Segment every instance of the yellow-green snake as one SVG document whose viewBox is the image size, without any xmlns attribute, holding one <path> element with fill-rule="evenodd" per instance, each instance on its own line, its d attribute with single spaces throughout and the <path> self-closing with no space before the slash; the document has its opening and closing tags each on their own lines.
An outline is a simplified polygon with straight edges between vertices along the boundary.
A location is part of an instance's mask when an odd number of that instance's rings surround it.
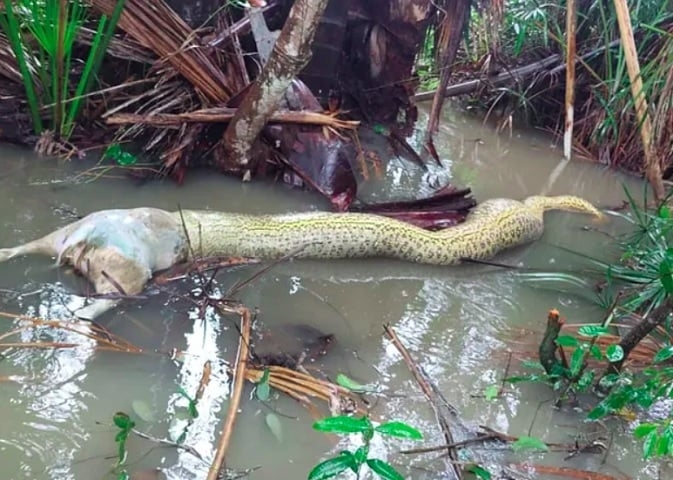
<svg viewBox="0 0 673 480">
<path fill-rule="evenodd" d="M 479 204 L 460 225 L 437 231 L 430 231 L 387 217 L 369 214 L 313 212 L 296 214 L 255 216 L 211 211 L 186 210 L 173 212 L 152 208 L 97 211 L 42 238 L 13 248 L 0 249 L 0 261 L 27 254 L 37 253 L 57 257 L 57 264 L 71 264 L 90 280 L 98 294 L 138 295 L 154 273 L 189 259 L 192 254 L 199 256 L 247 256 L 273 260 L 290 254 L 299 258 L 330 259 L 364 257 L 385 257 L 426 264 L 449 265 L 460 263 L 463 259 L 486 260 L 503 250 L 539 239 L 544 231 L 543 215 L 546 210 L 563 210 L 589 214 L 602 218 L 603 214 L 586 200 L 573 196 L 534 196 L 521 201 L 506 199 L 492 199 Z M 118 303 L 117 299 L 106 298 L 97 300 L 75 313 L 81 318 L 93 318 Z"/>
</svg>

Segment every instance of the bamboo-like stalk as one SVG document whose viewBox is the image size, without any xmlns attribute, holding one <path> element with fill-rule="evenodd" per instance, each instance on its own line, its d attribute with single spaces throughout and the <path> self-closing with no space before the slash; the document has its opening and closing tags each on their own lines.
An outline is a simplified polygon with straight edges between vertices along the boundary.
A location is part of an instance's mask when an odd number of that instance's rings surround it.
<svg viewBox="0 0 673 480">
<path fill-rule="evenodd" d="M 634 101 L 637 120 L 641 136 L 645 158 L 644 167 L 646 176 L 652 187 L 656 203 L 662 201 L 665 197 L 660 163 L 655 154 L 652 143 L 652 124 L 648 112 L 648 106 L 643 87 L 639 63 L 631 22 L 627 0 L 614 0 L 622 44 L 624 49 L 626 63 L 631 85 L 631 91 Z"/>
<path fill-rule="evenodd" d="M 576 0 L 567 0 L 566 17 L 566 78 L 565 101 L 565 111 L 566 115 L 565 120 L 564 143 L 564 155 L 567 160 L 571 160 L 573 138 L 574 116 L 575 78 L 576 37 Z"/>
</svg>

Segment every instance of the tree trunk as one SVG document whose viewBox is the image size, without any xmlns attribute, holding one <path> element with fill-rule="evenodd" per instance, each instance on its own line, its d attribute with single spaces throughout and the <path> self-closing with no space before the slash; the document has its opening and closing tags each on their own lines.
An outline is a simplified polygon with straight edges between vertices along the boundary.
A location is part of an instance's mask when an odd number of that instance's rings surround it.
<svg viewBox="0 0 673 480">
<path fill-rule="evenodd" d="M 319 22 L 329 0 L 296 0 L 293 6 L 265 67 L 253 84 L 229 125 L 215 151 L 214 165 L 223 171 L 241 174 L 246 178 L 254 171 L 255 163 L 251 153 L 253 144 L 270 117 L 277 109 L 290 83 L 308 62 L 311 56 L 311 45 Z"/>
</svg>

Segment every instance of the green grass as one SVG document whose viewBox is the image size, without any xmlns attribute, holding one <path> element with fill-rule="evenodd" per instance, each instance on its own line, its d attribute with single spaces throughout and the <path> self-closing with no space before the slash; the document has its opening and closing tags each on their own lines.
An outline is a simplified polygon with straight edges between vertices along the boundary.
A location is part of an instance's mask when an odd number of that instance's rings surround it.
<svg viewBox="0 0 673 480">
<path fill-rule="evenodd" d="M 78 79 L 72 72 L 75 66 L 81 60 L 73 56 L 79 30 L 90 17 L 90 8 L 83 2 L 76 0 L 3 0 L 5 11 L 0 17 L 0 27 L 8 37 L 20 71 L 35 133 L 40 134 L 47 128 L 53 130 L 59 140 L 67 140 L 71 135 L 82 111 L 83 99 L 92 89 L 106 51 L 124 7 L 125 0 L 118 0 L 111 16 L 100 15 L 92 44 L 84 60 L 84 67 Z M 45 116 L 50 122 L 44 121 Z"/>
</svg>

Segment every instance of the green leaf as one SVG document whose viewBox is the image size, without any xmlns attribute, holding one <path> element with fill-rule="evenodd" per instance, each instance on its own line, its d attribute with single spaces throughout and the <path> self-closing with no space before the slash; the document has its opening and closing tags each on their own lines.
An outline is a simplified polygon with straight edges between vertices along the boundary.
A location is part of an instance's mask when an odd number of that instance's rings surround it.
<svg viewBox="0 0 673 480">
<path fill-rule="evenodd" d="M 668 258 L 664 258 L 661 262 L 659 267 L 660 280 L 667 294 L 673 293 L 673 278 L 671 275 L 672 271 L 672 267 L 671 262 Z"/>
<path fill-rule="evenodd" d="M 578 387 L 583 391 L 584 390 L 590 386 L 591 386 L 595 377 L 595 372 L 591 370 L 587 371 L 585 371 L 577 382 Z"/>
<path fill-rule="evenodd" d="M 367 445 L 363 445 L 357 449 L 354 455 L 354 459 L 355 463 L 358 467 L 366 462 L 369 452 L 369 446 Z M 353 472 L 357 473 L 357 469 Z"/>
<path fill-rule="evenodd" d="M 484 468 L 478 465 L 470 465 L 467 470 L 473 474 L 478 478 L 482 480 L 491 480 L 492 476 L 490 472 Z"/>
<path fill-rule="evenodd" d="M 671 442 L 671 435 L 664 431 L 658 438 L 655 448 L 655 455 L 660 456 L 668 455 L 667 454 L 669 450 Z"/>
<path fill-rule="evenodd" d="M 373 390 L 372 386 L 368 385 L 364 385 L 357 382 L 353 380 L 347 376 L 341 373 L 339 373 L 336 378 L 336 383 L 341 386 L 353 392 L 362 393 L 369 392 Z"/>
<path fill-rule="evenodd" d="M 498 385 L 490 385 L 484 390 L 484 394 L 485 398 L 489 401 L 493 400 L 498 397 L 499 391 L 500 389 Z"/>
<path fill-rule="evenodd" d="M 561 335 L 563 336 L 558 336 L 556 339 L 556 343 L 558 346 L 565 347 L 577 347 L 579 344 L 578 340 L 574 337 L 569 335 Z"/>
<path fill-rule="evenodd" d="M 661 205 L 658 210 L 658 214 L 659 218 L 664 219 L 670 219 L 671 217 L 671 213 L 669 208 L 665 205 Z"/>
<path fill-rule="evenodd" d="M 590 354 L 594 359 L 599 360 L 603 360 L 603 354 L 599 346 L 594 344 L 590 346 Z"/>
<path fill-rule="evenodd" d="M 548 451 L 549 449 L 547 445 L 543 441 L 536 437 L 522 436 L 516 441 L 512 445 L 512 449 L 517 452 L 525 450 L 533 450 Z"/>
<path fill-rule="evenodd" d="M 188 405 L 188 409 L 189 413 L 192 418 L 198 418 L 199 414 L 197 407 L 197 403 L 194 400 L 190 399 Z"/>
<path fill-rule="evenodd" d="M 654 363 L 660 363 L 669 359 L 673 356 L 673 347 L 672 345 L 668 345 L 659 350 L 655 356 L 653 360 Z"/>
<path fill-rule="evenodd" d="M 423 438 L 422 433 L 413 427 L 402 422 L 389 422 L 380 425 L 375 428 L 375 431 L 381 434 L 400 438 L 418 440 L 422 440 Z"/>
<path fill-rule="evenodd" d="M 536 375 L 530 374 L 532 375 L 513 376 L 505 378 L 504 381 L 510 383 L 517 383 L 530 381 L 531 382 L 535 382 L 539 381 L 544 380 L 545 377 L 540 375 Z"/>
<path fill-rule="evenodd" d="M 383 135 L 387 133 L 387 128 L 384 126 L 380 124 L 374 124 L 372 127 L 372 129 L 375 133 L 379 135 Z"/>
<path fill-rule="evenodd" d="M 117 480 L 130 480 L 131 477 L 130 476 L 126 470 L 121 470 L 123 471 L 120 471 L 117 477 Z"/>
<path fill-rule="evenodd" d="M 378 474 L 382 479 L 387 480 L 404 480 L 404 477 L 399 473 L 388 463 L 382 460 L 378 459 L 368 459 L 367 464 L 371 470 Z"/>
<path fill-rule="evenodd" d="M 636 439 L 641 439 L 653 431 L 657 430 L 658 426 L 657 424 L 647 423 L 643 423 L 634 428 L 633 434 Z"/>
<path fill-rule="evenodd" d="M 587 418 L 590 420 L 596 420 L 602 418 L 606 416 L 610 413 L 610 409 L 602 402 L 601 402 L 588 413 Z"/>
<path fill-rule="evenodd" d="M 607 347 L 606 352 L 606 358 L 611 362 L 617 362 L 621 361 L 624 357 L 624 351 L 622 347 L 618 344 L 612 344 Z"/>
<path fill-rule="evenodd" d="M 136 156 L 128 152 L 123 152 L 116 158 L 116 162 L 121 166 L 129 166 L 134 164 L 138 161 L 137 160 Z"/>
<path fill-rule="evenodd" d="M 349 452 L 341 452 L 340 455 L 320 463 L 312 469 L 308 476 L 308 480 L 324 480 L 335 477 L 346 470 L 356 468 L 353 455 Z"/>
<path fill-rule="evenodd" d="M 268 413 L 265 418 L 265 422 L 267 426 L 270 430 L 276 439 L 280 442 L 283 440 L 282 427 L 279 417 L 273 413 Z"/>
<path fill-rule="evenodd" d="M 365 416 L 358 418 L 347 416 L 336 416 L 324 418 L 318 421 L 313 424 L 313 428 L 319 431 L 331 433 L 358 433 L 373 432 L 373 426 L 369 418 Z"/>
<path fill-rule="evenodd" d="M 113 419 L 114 424 L 119 428 L 125 430 L 129 430 L 133 428 L 135 424 L 127 414 L 123 412 L 118 412 L 114 414 Z"/>
<path fill-rule="evenodd" d="M 651 457 L 657 441 L 658 437 L 656 429 L 645 436 L 642 449 L 644 459 L 647 459 Z"/>
<path fill-rule="evenodd" d="M 583 349 L 579 348 L 574 350 L 570 360 L 570 364 L 569 369 L 570 367 L 571 376 L 574 377 L 579 373 L 584 363 L 585 353 Z"/>
<path fill-rule="evenodd" d="M 541 363 L 537 361 L 526 360 L 521 362 L 521 366 L 525 368 L 536 369 L 536 370 L 545 371 L 545 370 Z"/>
<path fill-rule="evenodd" d="M 270 396 L 270 384 L 267 382 L 263 383 L 258 383 L 255 389 L 255 394 L 258 400 L 264 402 L 268 400 Z"/>
<path fill-rule="evenodd" d="M 597 325 L 586 325 L 578 328 L 578 332 L 580 335 L 591 338 L 609 334 L 609 329 L 605 327 Z"/>
</svg>

